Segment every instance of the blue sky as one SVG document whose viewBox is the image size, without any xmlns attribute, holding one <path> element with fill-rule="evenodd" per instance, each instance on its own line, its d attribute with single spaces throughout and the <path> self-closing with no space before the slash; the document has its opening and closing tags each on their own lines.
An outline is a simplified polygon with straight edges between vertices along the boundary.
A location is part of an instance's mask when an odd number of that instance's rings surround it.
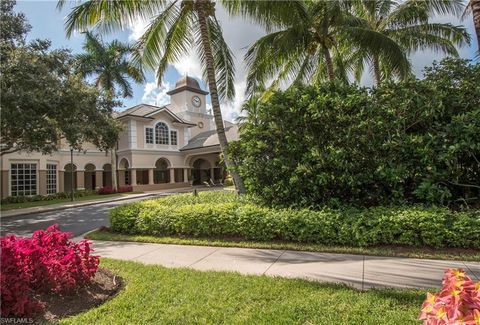
<svg viewBox="0 0 480 325">
<path fill-rule="evenodd" d="M 28 39 L 51 39 L 53 48 L 69 48 L 75 53 L 82 52 L 83 35 L 73 35 L 69 40 L 66 36 L 64 29 L 64 18 L 69 14 L 71 6 L 67 4 L 61 12 L 56 9 L 57 1 L 27 1 L 17 0 L 16 11 L 23 12 L 32 26 Z M 266 33 L 262 28 L 245 21 L 241 18 L 231 18 L 222 9 L 217 7 L 217 16 L 222 25 L 225 39 L 230 46 L 235 56 L 236 70 L 235 88 L 237 93 L 234 100 L 223 103 L 222 110 L 226 119 L 233 120 L 238 116 L 244 97 L 246 72 L 242 59 L 248 46 Z M 124 99 L 124 109 L 142 102 L 161 105 L 169 103 L 169 97 L 164 93 L 173 88 L 176 80 L 186 74 L 201 79 L 201 67 L 194 53 L 186 53 L 184 59 L 169 68 L 164 77 L 164 82 L 161 87 L 157 87 L 153 71 L 147 72 L 147 82 L 142 85 L 132 84 L 134 91 L 134 98 Z M 420 78 L 424 66 L 429 65 L 435 60 L 440 60 L 444 56 L 430 51 L 415 52 L 411 57 L 415 72 Z M 115 38 L 125 42 L 132 42 L 139 37 L 147 23 L 139 21 L 126 30 L 113 33 L 104 37 L 105 41 Z M 445 16 L 434 19 L 440 22 L 449 22 L 456 25 L 463 24 L 472 36 L 474 34 L 471 16 L 461 23 L 457 18 Z M 459 50 L 460 55 L 465 58 L 473 58 L 477 44 L 473 36 L 471 47 L 464 47 Z M 373 82 L 370 75 L 365 74 L 362 80 L 362 85 L 369 85 Z M 205 85 L 202 81 L 202 85 L 205 90 Z"/>
</svg>

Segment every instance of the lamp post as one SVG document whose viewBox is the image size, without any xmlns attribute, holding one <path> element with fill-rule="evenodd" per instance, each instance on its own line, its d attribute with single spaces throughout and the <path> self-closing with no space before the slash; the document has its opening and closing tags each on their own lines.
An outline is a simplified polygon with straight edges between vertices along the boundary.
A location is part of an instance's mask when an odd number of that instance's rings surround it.
<svg viewBox="0 0 480 325">
<path fill-rule="evenodd" d="M 73 148 L 70 149 L 71 157 L 71 165 L 70 163 L 71 171 L 70 169 L 71 175 L 71 201 L 74 201 L 74 181 L 73 164 Z"/>
</svg>

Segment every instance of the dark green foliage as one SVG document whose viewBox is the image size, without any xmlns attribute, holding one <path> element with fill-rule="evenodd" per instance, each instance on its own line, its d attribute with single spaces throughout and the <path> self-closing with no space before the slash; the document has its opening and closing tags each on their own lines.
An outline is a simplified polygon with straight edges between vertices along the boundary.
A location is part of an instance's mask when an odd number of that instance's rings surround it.
<svg viewBox="0 0 480 325">
<path fill-rule="evenodd" d="M 47 201 L 53 200 L 71 198 L 71 192 L 57 192 L 59 193 L 45 195 L 23 196 L 11 196 L 1 199 L 0 203 L 3 205 L 6 204 L 22 203 L 26 202 Z M 96 190 L 76 190 L 74 193 L 74 197 L 76 198 L 88 196 L 97 194 Z"/>
<path fill-rule="evenodd" d="M 291 88 L 284 92 L 277 92 L 258 110 L 255 124 L 244 123 L 240 141 L 230 145 L 230 154 L 234 159 L 249 191 L 270 205 L 308 207 L 336 206 L 347 203 L 362 206 L 373 206 L 381 204 L 416 202 L 439 204 L 479 204 L 480 191 L 480 65 L 463 60 L 447 59 L 426 69 L 424 79 L 385 84 L 371 90 L 354 86 L 330 84 Z"/>
<path fill-rule="evenodd" d="M 124 205 L 113 209 L 110 214 L 110 221 L 112 230 L 120 233 L 165 236 L 176 235 L 198 237 L 231 237 L 252 240 L 268 241 L 277 240 L 328 245 L 365 246 L 387 245 L 476 248 L 480 248 L 480 211 L 453 212 L 445 208 L 416 206 L 376 207 L 365 209 L 346 208 L 342 209 L 323 209 L 319 211 L 304 209 L 277 209 L 260 206 L 250 198 L 233 194 L 201 193 L 197 196 L 190 195 L 178 195 L 171 197 Z"/>
<path fill-rule="evenodd" d="M 102 150 L 108 149 L 116 143 L 121 126 L 112 116 L 112 107 L 117 101 L 104 98 L 96 89 L 73 72 L 73 58 L 68 50 L 51 50 L 49 40 L 37 40 L 27 44 L 23 41 L 29 29 L 23 14 L 18 14 L 13 11 L 14 1 L 2 2 L 0 8 L 1 18 L 0 57 L 1 121 L 0 119 L 1 139 L 0 155 L 21 151 L 36 151 L 48 153 L 58 150 L 61 136 L 75 149 L 80 151 L 84 142 L 92 143 Z"/>
</svg>

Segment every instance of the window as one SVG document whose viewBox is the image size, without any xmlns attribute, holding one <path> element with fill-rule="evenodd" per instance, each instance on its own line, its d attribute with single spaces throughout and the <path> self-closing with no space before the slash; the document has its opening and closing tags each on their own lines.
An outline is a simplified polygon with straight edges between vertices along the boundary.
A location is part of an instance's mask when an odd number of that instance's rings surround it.
<svg viewBox="0 0 480 325">
<path fill-rule="evenodd" d="M 152 144 L 154 143 L 153 128 L 146 128 L 145 131 L 145 135 L 146 143 L 148 144 Z"/>
<path fill-rule="evenodd" d="M 19 163 L 17 164 L 11 164 L 11 195 L 14 196 L 35 195 L 37 192 L 37 179 L 36 164 L 24 163 Z"/>
<path fill-rule="evenodd" d="M 47 194 L 52 194 L 57 192 L 57 166 L 54 164 L 47 164 Z"/>
<path fill-rule="evenodd" d="M 174 130 L 170 131 L 171 141 L 171 145 L 177 145 L 177 131 L 172 131 Z"/>
<path fill-rule="evenodd" d="M 168 127 L 165 123 L 161 122 L 160 122 L 156 124 L 155 129 L 155 143 L 158 144 L 164 144 L 168 145 L 169 141 L 169 132 Z"/>
</svg>

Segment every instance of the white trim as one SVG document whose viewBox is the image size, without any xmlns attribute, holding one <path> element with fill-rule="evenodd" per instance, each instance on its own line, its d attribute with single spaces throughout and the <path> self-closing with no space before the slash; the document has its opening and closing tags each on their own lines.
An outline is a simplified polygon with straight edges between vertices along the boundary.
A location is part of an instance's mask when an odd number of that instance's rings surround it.
<svg viewBox="0 0 480 325">
<path fill-rule="evenodd" d="M 137 124 L 136 120 L 131 119 L 129 122 L 129 128 L 128 126 L 129 134 L 129 140 L 128 144 L 129 148 L 133 148 L 131 149 L 137 148 Z"/>
<path fill-rule="evenodd" d="M 141 154 L 152 154 L 157 155 L 161 154 L 178 155 L 183 155 L 183 152 L 182 152 L 178 150 L 172 150 L 161 148 L 163 149 L 151 148 L 146 148 L 142 149 L 133 149 L 135 150 L 130 149 L 126 149 L 117 151 L 117 153 L 128 153 L 132 154 L 132 155 L 136 153 Z"/>
</svg>

